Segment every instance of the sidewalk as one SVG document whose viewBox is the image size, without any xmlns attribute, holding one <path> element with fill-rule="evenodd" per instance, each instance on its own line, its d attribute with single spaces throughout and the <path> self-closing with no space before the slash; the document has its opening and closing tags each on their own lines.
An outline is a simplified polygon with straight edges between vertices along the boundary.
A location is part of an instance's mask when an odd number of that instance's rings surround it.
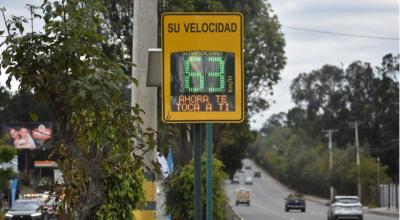
<svg viewBox="0 0 400 220">
<path fill-rule="evenodd" d="M 307 201 L 311 201 L 315 203 L 319 203 L 318 204 L 326 206 L 328 202 L 329 204 L 330 200 L 314 196 L 308 195 L 303 195 L 304 197 Z"/>
<path fill-rule="evenodd" d="M 372 214 L 382 215 L 386 216 L 397 217 L 398 219 L 399 215 L 399 209 L 393 208 L 390 209 L 386 208 L 368 208 L 366 211 L 367 213 Z"/>
</svg>

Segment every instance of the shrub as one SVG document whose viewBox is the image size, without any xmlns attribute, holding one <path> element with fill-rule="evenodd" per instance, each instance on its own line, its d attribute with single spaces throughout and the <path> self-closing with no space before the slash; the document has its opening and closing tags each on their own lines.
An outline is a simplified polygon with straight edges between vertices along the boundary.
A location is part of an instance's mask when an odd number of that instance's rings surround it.
<svg viewBox="0 0 400 220">
<path fill-rule="evenodd" d="M 166 203 L 166 212 L 172 215 L 173 219 L 187 220 L 194 219 L 194 170 L 193 159 L 189 164 L 184 167 L 179 173 L 169 178 L 165 181 Z M 223 165 L 221 161 L 214 159 L 213 162 L 213 215 L 214 219 L 225 219 L 225 205 L 227 201 L 227 197 L 224 190 L 224 181 L 226 174 L 222 171 Z M 206 216 L 206 168 L 206 158 L 203 156 L 202 163 L 202 207 L 203 216 Z"/>
</svg>

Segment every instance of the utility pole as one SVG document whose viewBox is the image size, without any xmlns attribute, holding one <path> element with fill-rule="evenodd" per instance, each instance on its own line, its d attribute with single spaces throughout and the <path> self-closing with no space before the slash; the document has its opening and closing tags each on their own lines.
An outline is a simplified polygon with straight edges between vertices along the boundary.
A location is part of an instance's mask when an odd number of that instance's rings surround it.
<svg viewBox="0 0 400 220">
<path fill-rule="evenodd" d="M 151 129 L 157 130 L 157 87 L 148 87 L 147 74 L 148 76 L 148 52 L 150 48 L 157 48 L 157 0 L 133 0 L 134 7 L 132 53 L 132 77 L 138 80 L 138 85 L 132 84 L 131 106 L 136 106 L 137 103 L 145 113 L 140 115 L 142 117 L 143 121 L 142 129 L 153 128 Z M 144 152 L 137 150 L 136 154 L 142 155 L 144 158 L 144 166 L 149 167 L 150 171 L 143 167 L 143 173 L 145 178 L 143 187 L 145 192 L 146 204 L 142 209 L 133 211 L 136 220 L 156 220 L 156 176 L 154 170 L 152 170 L 152 161 L 156 161 L 156 149 Z"/>
<path fill-rule="evenodd" d="M 357 172 L 357 183 L 358 195 L 361 202 L 362 196 L 362 191 L 360 177 L 360 151 L 359 146 L 358 129 L 358 121 L 356 121 L 354 122 L 355 130 L 355 136 L 356 154 Z"/>
<path fill-rule="evenodd" d="M 332 172 L 333 167 L 333 163 L 332 146 L 332 134 L 338 130 L 336 129 L 329 129 L 327 130 L 323 130 L 323 132 L 327 132 L 328 134 L 329 142 L 328 146 L 329 150 L 329 170 L 331 174 Z M 330 185 L 330 199 L 332 202 L 334 195 L 334 189 L 332 185 Z"/>
<path fill-rule="evenodd" d="M 377 190 L 376 190 L 378 197 L 377 201 L 378 207 L 381 207 L 381 198 L 380 193 L 381 195 L 380 188 L 380 157 L 378 156 L 377 160 L 378 164 L 377 177 Z"/>
<path fill-rule="evenodd" d="M 379 193 L 380 181 L 380 157 L 378 157 L 377 160 L 378 164 L 377 177 L 377 183 L 378 191 Z"/>
</svg>

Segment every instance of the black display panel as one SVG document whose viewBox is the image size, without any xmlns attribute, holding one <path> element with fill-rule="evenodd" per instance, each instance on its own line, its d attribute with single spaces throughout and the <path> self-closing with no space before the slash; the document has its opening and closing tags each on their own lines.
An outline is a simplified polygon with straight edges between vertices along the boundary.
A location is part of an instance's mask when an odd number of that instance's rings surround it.
<svg viewBox="0 0 400 220">
<path fill-rule="evenodd" d="M 177 112 L 196 111 L 201 112 L 205 111 L 220 112 L 235 111 L 235 91 L 234 87 L 235 71 L 235 58 L 233 53 L 217 51 L 184 51 L 184 52 L 171 53 L 171 111 Z"/>
</svg>

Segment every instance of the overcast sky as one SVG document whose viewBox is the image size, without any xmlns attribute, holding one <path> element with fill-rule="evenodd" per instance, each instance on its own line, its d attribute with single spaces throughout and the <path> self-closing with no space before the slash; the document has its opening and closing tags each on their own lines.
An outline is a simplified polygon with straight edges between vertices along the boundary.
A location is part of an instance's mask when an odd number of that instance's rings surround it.
<svg viewBox="0 0 400 220">
<path fill-rule="evenodd" d="M 337 33 L 395 38 L 399 39 L 399 0 L 393 0 L 281 0 L 268 0 L 281 23 L 286 42 L 286 48 L 287 64 L 281 76 L 281 80 L 274 88 L 275 95 L 271 99 L 275 101 L 267 111 L 256 115 L 251 119 L 251 127 L 258 130 L 272 113 L 284 112 L 293 107 L 289 88 L 292 80 L 300 73 L 309 72 L 319 68 L 325 64 L 329 64 L 346 67 L 351 63 L 358 60 L 368 62 L 375 66 L 379 65 L 383 56 L 388 53 L 399 53 L 399 40 L 381 40 L 366 38 L 347 37 L 336 35 L 296 30 L 291 28 L 298 28 Z"/>
<path fill-rule="evenodd" d="M 282 30 L 285 36 L 287 64 L 281 75 L 281 80 L 274 88 L 275 95 L 268 98 L 275 101 L 270 109 L 251 118 L 251 127 L 258 130 L 270 115 L 281 111 L 285 112 L 294 105 L 291 99 L 289 88 L 292 80 L 300 73 L 307 72 L 320 68 L 323 64 L 329 64 L 346 67 L 352 62 L 358 60 L 371 63 L 374 67 L 379 65 L 383 56 L 388 53 L 399 53 L 399 40 L 383 40 L 367 38 L 347 37 L 338 35 L 296 30 L 291 28 L 309 29 L 317 31 L 354 35 L 372 36 L 399 39 L 399 0 L 393 0 L 268 0 L 282 25 Z M 24 5 L 27 3 L 39 5 L 42 0 L 0 0 L 0 6 L 6 6 L 8 15 L 29 15 Z M 4 21 L 0 16 L 0 30 L 4 30 Z M 4 76 L 1 76 L 0 84 L 4 85 Z"/>
</svg>

